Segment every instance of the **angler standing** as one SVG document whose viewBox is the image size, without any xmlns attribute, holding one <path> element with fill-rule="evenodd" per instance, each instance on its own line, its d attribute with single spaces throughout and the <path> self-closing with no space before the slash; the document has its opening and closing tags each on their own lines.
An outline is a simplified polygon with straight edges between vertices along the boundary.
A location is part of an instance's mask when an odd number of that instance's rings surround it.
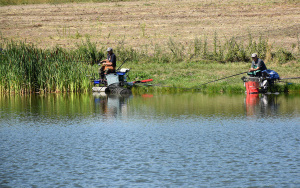
<svg viewBox="0 0 300 188">
<path fill-rule="evenodd" d="M 267 68 L 265 64 L 262 59 L 259 59 L 256 53 L 254 53 L 251 55 L 252 59 L 252 64 L 250 69 L 249 70 L 248 75 L 257 77 L 262 76 L 262 71 L 267 70 Z"/>
<path fill-rule="evenodd" d="M 102 64 L 101 69 L 100 67 L 99 72 L 101 79 L 104 79 L 104 75 L 110 73 L 114 73 L 116 69 L 116 56 L 113 52 L 113 50 L 110 46 L 107 50 L 107 59 L 101 61 L 99 65 Z"/>
</svg>

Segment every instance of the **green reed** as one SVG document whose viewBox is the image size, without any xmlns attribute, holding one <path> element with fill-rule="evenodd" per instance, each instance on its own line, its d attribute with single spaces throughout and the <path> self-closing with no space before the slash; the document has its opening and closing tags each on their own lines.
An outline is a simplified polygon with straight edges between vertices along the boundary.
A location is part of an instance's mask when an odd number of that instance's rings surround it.
<svg viewBox="0 0 300 188">
<path fill-rule="evenodd" d="M 85 75 L 90 74 L 94 71 L 89 64 L 96 61 L 95 57 L 86 57 L 87 51 L 73 50 L 75 51 L 68 51 L 61 48 L 57 48 L 50 50 L 45 50 L 39 49 L 32 45 L 25 44 L 24 42 L 18 42 L 11 41 L 0 45 L 6 47 L 1 53 L 1 57 L 0 74 L 1 78 L 0 85 L 1 92 L 19 92 L 23 93 L 42 92 L 64 92 L 68 91 L 72 92 L 81 91 L 88 91 L 90 79 Z"/>
</svg>

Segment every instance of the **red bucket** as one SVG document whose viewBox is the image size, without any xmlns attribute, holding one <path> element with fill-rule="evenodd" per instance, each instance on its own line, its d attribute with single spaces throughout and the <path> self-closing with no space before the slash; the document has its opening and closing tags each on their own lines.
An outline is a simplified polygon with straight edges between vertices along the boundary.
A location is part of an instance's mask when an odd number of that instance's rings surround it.
<svg viewBox="0 0 300 188">
<path fill-rule="evenodd" d="M 247 94 L 255 94 L 259 93 L 259 82 L 257 81 L 247 81 L 246 83 L 245 81 L 246 90 Z"/>
</svg>

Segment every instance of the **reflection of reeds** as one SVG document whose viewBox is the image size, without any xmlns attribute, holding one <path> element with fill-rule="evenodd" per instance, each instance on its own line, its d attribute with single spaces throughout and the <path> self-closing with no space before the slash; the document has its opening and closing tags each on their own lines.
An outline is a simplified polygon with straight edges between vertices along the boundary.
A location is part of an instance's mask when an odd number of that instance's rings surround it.
<svg viewBox="0 0 300 188">
<path fill-rule="evenodd" d="M 209 85 L 198 87 L 189 88 L 172 86 L 165 87 L 167 86 L 146 87 L 141 87 L 137 86 L 132 88 L 132 93 L 136 95 L 138 95 L 148 93 L 158 94 L 161 93 L 180 93 L 185 92 L 183 93 L 194 92 L 200 92 L 209 94 L 224 93 L 232 93 L 230 94 L 244 93 L 246 88 L 242 85 L 230 85 L 220 84 L 214 85 L 216 84 L 212 85 Z M 269 92 L 273 93 L 277 92 L 282 93 L 298 94 L 300 88 L 299 85 L 294 84 L 290 85 L 282 84 L 275 84 L 274 86 L 269 88 Z"/>
</svg>

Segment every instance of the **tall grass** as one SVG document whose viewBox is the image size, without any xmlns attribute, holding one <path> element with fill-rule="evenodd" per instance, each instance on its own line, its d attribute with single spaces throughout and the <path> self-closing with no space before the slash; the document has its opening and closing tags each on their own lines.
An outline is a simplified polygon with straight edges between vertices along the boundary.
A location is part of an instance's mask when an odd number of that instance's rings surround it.
<svg viewBox="0 0 300 188">
<path fill-rule="evenodd" d="M 24 42 L 18 42 L 10 41 L 3 44 L 3 42 L 0 46 L 5 46 L 5 50 L 1 51 L 0 59 L 1 63 L 0 68 L 0 87 L 2 93 L 7 92 L 19 92 L 23 93 L 32 92 L 64 92 L 68 91 L 72 92 L 79 91 L 87 91 L 89 87 L 89 78 L 85 76 L 94 72 L 90 64 L 96 61 L 96 55 L 94 55 L 94 51 L 82 50 L 84 47 L 71 51 L 67 51 L 61 48 L 57 48 L 50 50 L 45 50 L 39 49 L 32 45 L 25 44 Z M 89 46 L 88 42 L 83 46 Z"/>
<path fill-rule="evenodd" d="M 279 62 L 279 63 L 283 64 L 291 60 L 299 59 L 299 53 L 295 54 L 283 48 L 276 48 L 269 44 L 268 39 L 261 36 L 256 40 L 253 39 L 250 32 L 246 41 L 237 40 L 236 37 L 232 37 L 224 41 L 220 41 L 216 33 L 210 44 L 206 36 L 202 38 L 196 37 L 193 42 L 187 46 L 187 45 L 181 42 L 175 41 L 171 38 L 169 40 L 167 44 L 167 49 L 161 46 L 155 45 L 153 51 L 150 52 L 148 46 L 145 46 L 144 49 L 138 50 L 134 50 L 130 47 L 126 47 L 122 44 L 116 48 L 120 56 L 120 54 L 130 60 L 136 62 L 145 61 L 155 63 L 171 63 L 184 61 L 188 62 L 193 61 L 199 61 L 203 60 L 208 61 L 215 61 L 223 63 L 234 62 L 251 62 L 251 53 L 257 53 L 261 59 L 267 59 L 267 61 Z"/>
</svg>

